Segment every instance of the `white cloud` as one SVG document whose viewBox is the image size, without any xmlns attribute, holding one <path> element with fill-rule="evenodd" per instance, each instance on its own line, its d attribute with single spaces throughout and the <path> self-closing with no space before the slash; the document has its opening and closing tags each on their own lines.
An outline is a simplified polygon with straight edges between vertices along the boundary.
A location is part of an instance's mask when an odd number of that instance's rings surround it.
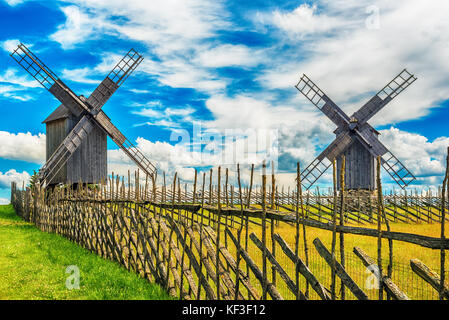
<svg viewBox="0 0 449 320">
<path fill-rule="evenodd" d="M 226 81 L 218 78 L 213 71 L 201 65 L 201 61 L 194 63 L 195 58 L 204 51 L 204 40 L 213 36 L 219 29 L 229 25 L 226 19 L 226 12 L 222 7 L 221 2 L 194 0 L 189 1 L 177 0 L 154 0 L 149 6 L 147 1 L 137 0 L 125 1 L 121 0 L 105 1 L 77 0 L 79 1 L 65 1 L 73 5 L 61 8 L 66 16 L 66 22 L 58 27 L 58 31 L 50 37 L 57 41 L 66 49 L 72 48 L 87 41 L 109 34 L 123 38 L 141 42 L 147 45 L 151 54 L 157 56 L 156 60 L 145 59 L 139 70 L 158 76 L 159 81 L 165 85 L 177 88 L 185 87 L 210 92 L 215 92 L 225 89 Z M 245 58 L 243 50 L 240 47 L 240 59 Z M 238 63 L 235 59 L 232 63 Z"/>
<path fill-rule="evenodd" d="M 13 99 L 21 101 L 27 101 L 35 99 L 31 96 L 23 92 L 25 91 L 20 88 L 20 87 L 12 85 L 4 85 L 0 84 L 0 96 L 2 96 L 9 99 Z"/>
<path fill-rule="evenodd" d="M 27 88 L 33 88 L 40 87 L 40 84 L 29 76 L 28 74 L 21 71 L 19 72 L 17 69 L 13 68 L 8 68 L 4 73 L 0 75 L 0 82 L 4 82 L 16 85 Z"/>
<path fill-rule="evenodd" d="M 18 39 L 8 39 L 10 40 L 6 40 L 2 42 L 1 41 L 1 46 L 6 52 L 11 53 L 15 50 L 20 42 Z"/>
<path fill-rule="evenodd" d="M 11 6 L 15 6 L 26 2 L 30 0 L 5 0 L 6 3 Z"/>
<path fill-rule="evenodd" d="M 93 75 L 98 75 L 93 68 L 92 68 L 84 67 L 86 68 L 72 69 L 63 69 L 61 73 L 62 77 L 62 78 L 82 83 L 93 84 L 97 84 L 97 85 L 102 81 L 99 79 L 96 80 L 89 78 Z"/>
<path fill-rule="evenodd" d="M 45 151 L 46 149 L 45 134 L 32 135 L 30 132 L 24 133 L 17 133 L 17 134 L 4 131 L 0 131 L 0 157 L 5 159 L 26 161 L 29 162 L 41 164 L 45 162 Z"/>
<path fill-rule="evenodd" d="M 255 54 L 252 50 L 247 47 L 243 45 L 236 45 L 224 44 L 201 52 L 195 60 L 199 65 L 206 67 L 215 68 L 233 66 L 253 66 L 260 62 L 261 60 L 260 54 Z"/>
<path fill-rule="evenodd" d="M 10 170 L 4 173 L 0 172 L 0 188 L 8 188 L 11 186 L 11 182 L 16 182 L 21 189 L 23 183 L 25 183 L 25 187 L 29 181 L 30 177 L 31 177 L 30 174 L 25 171 L 21 172 L 23 173 L 18 172 L 14 169 L 10 169 Z"/>
<path fill-rule="evenodd" d="M 143 94 L 150 93 L 150 91 L 148 90 L 132 89 L 127 89 L 130 91 L 137 94 Z"/>
<path fill-rule="evenodd" d="M 290 88 L 297 83 L 302 73 L 306 73 L 338 104 L 348 113 L 354 112 L 376 92 L 380 89 L 405 67 L 418 76 L 418 81 L 395 99 L 370 122 L 374 125 L 398 122 L 421 117 L 429 113 L 430 109 L 449 97 L 449 74 L 443 70 L 449 70 L 449 62 L 446 58 L 449 54 L 449 20 L 444 17 L 449 9 L 449 2 L 441 0 L 434 0 L 431 5 L 425 2 L 415 0 L 409 1 L 377 1 L 376 5 L 380 8 L 380 29 L 368 29 L 365 23 L 369 16 L 365 10 L 374 3 L 367 1 L 321 1 L 319 4 L 322 14 L 338 19 L 332 38 L 326 35 L 317 35 L 306 39 L 296 40 L 287 34 L 281 43 L 288 42 L 298 53 L 272 55 L 274 61 L 258 79 L 268 88 Z M 278 46 L 272 51 L 279 51 Z M 276 16 L 276 10 L 272 14 Z M 295 16 L 294 10 L 291 15 Z"/>
<path fill-rule="evenodd" d="M 282 124 L 288 124 L 297 123 L 298 119 L 291 115 L 297 112 L 295 109 L 281 106 L 277 107 L 273 107 L 267 102 L 262 99 L 258 99 L 242 95 L 232 98 L 225 96 L 219 95 L 210 97 L 206 102 L 206 106 L 212 113 L 216 119 L 207 124 L 210 127 L 223 129 L 234 128 L 270 128 L 277 127 Z M 289 117 L 286 116 L 289 113 Z"/>
<path fill-rule="evenodd" d="M 54 41 L 59 42 L 64 49 L 68 49 L 73 48 L 75 44 L 89 40 L 93 40 L 103 34 L 106 28 L 104 16 L 98 11 L 94 16 L 76 6 L 68 6 L 60 8 L 66 16 L 66 20 L 65 24 L 59 26 L 57 31 L 49 37 Z"/>
<path fill-rule="evenodd" d="M 4 198 L 0 198 L 0 205 L 10 204 L 8 203 L 10 203 L 10 199 Z"/>
<path fill-rule="evenodd" d="M 318 14 L 317 5 L 315 4 L 311 6 L 307 4 L 302 4 L 291 12 L 283 12 L 275 10 L 271 18 L 273 24 L 290 35 L 294 36 L 298 36 L 302 38 L 307 35 L 312 34 L 322 33 L 330 31 L 335 31 L 337 27 L 343 27 L 347 22 L 338 19 L 324 14 Z"/>
<path fill-rule="evenodd" d="M 132 113 L 151 119 L 151 121 L 145 123 L 148 125 L 153 125 L 155 126 L 172 128 L 172 129 L 180 127 L 182 123 L 189 123 L 193 121 L 192 114 L 196 111 L 192 107 L 176 108 L 169 107 L 165 108 L 160 102 L 147 103 L 143 108 L 136 111 L 132 111 Z"/>
<path fill-rule="evenodd" d="M 393 127 L 387 130 L 380 130 L 381 134 L 379 138 L 400 161 L 415 175 L 422 178 L 436 177 L 441 178 L 445 170 L 445 165 L 446 151 L 449 146 L 449 137 L 442 137 L 438 138 L 431 142 L 424 136 L 414 133 L 405 132 Z M 442 181 L 437 182 L 441 183 Z"/>
</svg>

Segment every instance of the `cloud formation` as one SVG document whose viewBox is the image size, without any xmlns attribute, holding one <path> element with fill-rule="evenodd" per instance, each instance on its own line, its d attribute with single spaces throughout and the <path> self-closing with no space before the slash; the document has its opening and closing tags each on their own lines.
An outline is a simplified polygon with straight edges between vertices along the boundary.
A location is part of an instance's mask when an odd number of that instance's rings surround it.
<svg viewBox="0 0 449 320">
<path fill-rule="evenodd" d="M 4 131 L 0 131 L 0 158 L 12 160 L 17 160 L 40 164 L 43 164 L 45 160 L 45 151 L 46 145 L 45 138 L 45 134 L 32 135 L 30 132 L 24 133 L 19 132 L 17 134 Z"/>
<path fill-rule="evenodd" d="M 11 184 L 11 182 L 16 182 L 19 188 L 23 187 L 22 186 L 24 182 L 26 187 L 31 177 L 30 174 L 25 171 L 21 172 L 23 173 L 18 172 L 14 169 L 11 169 L 4 173 L 0 172 L 0 188 L 10 188 Z"/>
</svg>

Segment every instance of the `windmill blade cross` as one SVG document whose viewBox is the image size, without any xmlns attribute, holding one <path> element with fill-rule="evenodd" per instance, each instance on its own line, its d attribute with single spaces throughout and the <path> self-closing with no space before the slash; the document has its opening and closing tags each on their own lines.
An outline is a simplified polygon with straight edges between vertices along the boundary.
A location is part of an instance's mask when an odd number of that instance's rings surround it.
<svg viewBox="0 0 449 320">
<path fill-rule="evenodd" d="M 117 63 L 113 69 L 88 98 L 79 97 L 69 88 L 38 58 L 21 42 L 10 56 L 17 62 L 45 88 L 50 92 L 77 117 L 82 116 L 81 119 L 54 152 L 43 167 L 39 171 L 39 176 L 44 185 L 49 184 L 85 139 L 95 126 L 99 126 L 145 173 L 152 177 L 156 169 L 140 150 L 135 146 L 115 127 L 107 116 L 101 109 L 109 98 L 137 67 L 142 62 L 143 58 L 136 50 L 132 49 Z"/>
<path fill-rule="evenodd" d="M 73 154 L 96 125 L 100 126 L 105 132 L 125 153 L 130 158 L 135 162 L 138 167 L 142 169 L 144 173 L 152 177 L 156 170 L 155 166 L 151 163 L 139 149 L 135 146 L 115 127 L 107 116 L 101 111 L 94 119 L 88 115 L 83 116 L 83 117 L 66 137 L 46 163 L 39 171 L 39 176 L 44 186 L 49 184 L 67 162 Z"/>
</svg>

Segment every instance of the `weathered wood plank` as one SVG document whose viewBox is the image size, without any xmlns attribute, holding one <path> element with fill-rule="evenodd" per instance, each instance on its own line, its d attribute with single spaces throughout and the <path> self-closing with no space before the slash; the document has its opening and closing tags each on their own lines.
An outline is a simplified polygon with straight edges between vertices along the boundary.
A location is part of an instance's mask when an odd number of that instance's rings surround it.
<svg viewBox="0 0 449 320">
<path fill-rule="evenodd" d="M 425 281 L 431 285 L 436 291 L 440 291 L 440 286 L 441 280 L 440 275 L 432 270 L 422 262 L 418 259 L 411 259 L 410 262 L 411 269 L 419 276 Z M 445 282 L 444 287 L 443 294 L 444 298 L 449 299 L 449 285 Z"/>
<path fill-rule="evenodd" d="M 384 288 L 386 292 L 392 296 L 396 300 L 411 300 L 404 292 L 402 292 L 399 288 L 390 278 L 383 274 L 379 276 L 381 277 L 384 284 Z M 353 251 L 356 256 L 360 258 L 365 267 L 374 266 L 372 267 L 377 268 L 376 262 L 369 256 L 359 247 L 353 247 Z M 368 269 L 374 274 L 375 274 L 374 270 Z"/>
<path fill-rule="evenodd" d="M 240 252 L 243 258 L 253 272 L 255 276 L 259 281 L 262 286 L 263 286 L 263 276 L 262 272 L 256 264 L 245 250 L 239 246 L 238 242 L 232 233 L 229 229 L 226 229 L 227 234 L 228 232 L 229 237 Z M 271 283 L 267 283 L 266 286 L 267 287 L 267 291 L 270 295 L 273 300 L 283 300 L 283 299 L 282 295 L 278 292 L 277 288 Z"/>
<path fill-rule="evenodd" d="M 296 267 L 296 271 L 302 274 L 312 287 L 321 299 L 326 300 L 331 300 L 331 296 L 330 296 L 328 291 L 318 280 L 303 261 L 299 257 L 295 255 L 293 251 L 289 246 L 279 234 L 275 233 L 273 237 L 279 244 L 284 253 L 295 263 Z"/>
<path fill-rule="evenodd" d="M 291 292 L 295 295 L 297 295 L 298 291 L 299 291 L 300 299 L 303 300 L 308 300 L 305 296 L 297 287 L 293 280 L 291 279 L 282 267 L 276 260 L 272 253 L 265 247 L 264 247 L 262 243 L 257 237 L 254 233 L 251 233 L 249 237 L 253 242 L 261 251 L 265 251 L 265 253 L 268 259 L 276 270 L 287 285 L 287 286 Z"/>
<path fill-rule="evenodd" d="M 364 293 L 349 275 L 346 271 L 336 259 L 333 259 L 331 254 L 328 250 L 322 243 L 319 238 L 315 238 L 313 242 L 316 248 L 319 253 L 324 259 L 328 264 L 331 268 L 334 264 L 336 274 L 342 281 L 349 290 L 360 300 L 369 300 L 368 296 Z"/>
</svg>

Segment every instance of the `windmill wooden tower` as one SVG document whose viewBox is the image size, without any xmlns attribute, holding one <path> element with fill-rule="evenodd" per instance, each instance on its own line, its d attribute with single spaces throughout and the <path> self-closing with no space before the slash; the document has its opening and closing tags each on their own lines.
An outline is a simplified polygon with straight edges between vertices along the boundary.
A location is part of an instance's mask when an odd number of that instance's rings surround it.
<svg viewBox="0 0 449 320">
<path fill-rule="evenodd" d="M 338 126 L 334 132 L 337 138 L 301 173 L 302 185 L 308 190 L 324 173 L 336 158 L 338 163 L 337 168 L 340 168 L 341 155 L 345 155 L 346 162 L 345 171 L 345 185 L 348 190 L 376 190 L 376 158 L 380 155 L 383 167 L 401 188 L 407 187 L 416 178 L 378 139 L 379 132 L 366 122 L 417 79 L 405 69 L 398 75 L 356 112 L 350 118 L 314 83 L 306 75 L 302 76 L 296 88 L 331 120 Z M 337 174 L 338 188 L 340 185 L 340 174 Z"/>
<path fill-rule="evenodd" d="M 155 166 L 149 161 L 139 149 L 135 146 L 115 127 L 107 116 L 101 109 L 105 103 L 142 61 L 143 57 L 133 49 L 126 54 L 87 99 L 77 95 L 69 88 L 40 60 L 23 44 L 19 44 L 11 55 L 19 64 L 62 103 L 57 109 L 44 120 L 47 134 L 46 139 L 46 163 L 39 171 L 39 180 L 42 186 L 49 186 L 61 183 L 76 183 L 80 181 L 87 183 L 98 183 L 107 176 L 107 135 L 111 138 L 136 164 L 144 173 L 152 177 L 156 170 Z"/>
</svg>

